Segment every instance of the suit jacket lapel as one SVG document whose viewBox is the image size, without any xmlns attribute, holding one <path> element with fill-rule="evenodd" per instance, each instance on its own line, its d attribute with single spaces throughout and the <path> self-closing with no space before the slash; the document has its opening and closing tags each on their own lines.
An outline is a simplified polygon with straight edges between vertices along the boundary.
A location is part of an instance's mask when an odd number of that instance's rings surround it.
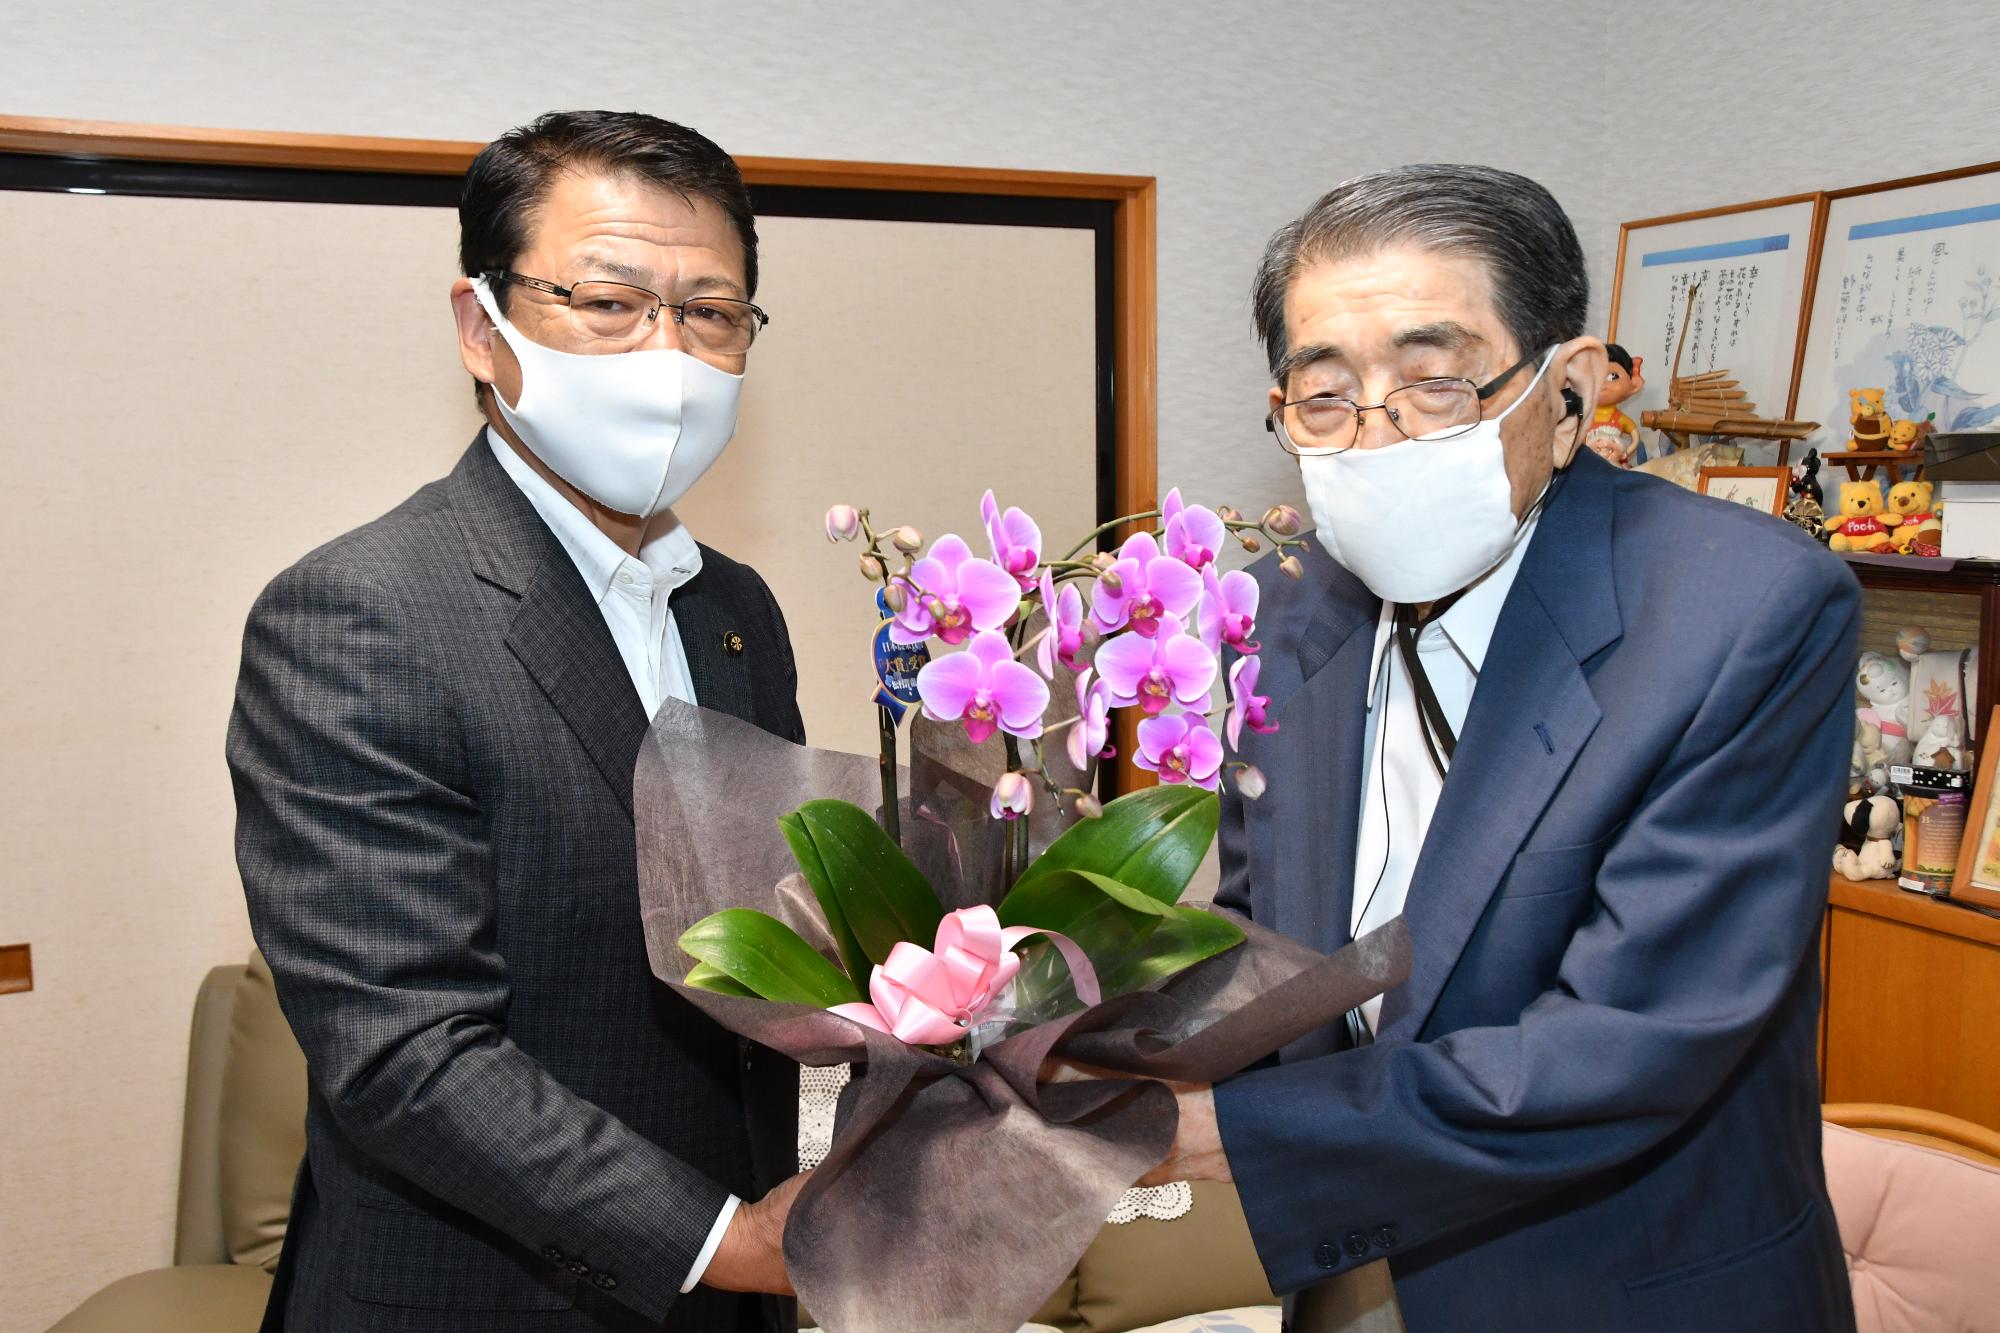
<svg viewBox="0 0 2000 1333">
<path fill-rule="evenodd" d="M 521 599 L 505 636 L 508 647 L 535 680 L 629 813 L 633 810 L 633 768 L 648 722 L 611 633 L 572 560 L 498 463 L 483 435 L 476 439 L 446 484 L 477 576 Z"/>
<path fill-rule="evenodd" d="M 1587 451 L 1559 480 L 1499 619 L 1454 758 L 1414 873 L 1404 914 L 1416 948 L 1410 980 L 1386 996 L 1377 1032 L 1382 1039 L 1416 1039 L 1513 858 L 1602 717 L 1582 665 L 1623 633 L 1611 582 L 1610 549 L 1615 473 Z"/>
<path fill-rule="evenodd" d="M 754 628 L 745 623 L 740 609 L 719 593 L 719 583 L 706 569 L 674 592 L 671 602 L 676 629 L 685 653 L 697 702 L 703 707 L 755 722 L 755 696 L 750 675 L 751 655 L 774 650 L 775 646 L 758 642 Z M 714 557 L 704 551 L 705 565 Z"/>
</svg>

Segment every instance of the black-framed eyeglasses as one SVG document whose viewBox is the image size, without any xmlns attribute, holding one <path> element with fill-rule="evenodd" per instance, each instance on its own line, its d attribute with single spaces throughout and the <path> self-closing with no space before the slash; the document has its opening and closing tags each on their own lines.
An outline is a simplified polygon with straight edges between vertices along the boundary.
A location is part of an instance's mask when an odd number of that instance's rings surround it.
<svg viewBox="0 0 2000 1333">
<path fill-rule="evenodd" d="M 616 344 L 630 344 L 643 340 L 654 326 L 661 309 L 669 309 L 689 349 L 730 356 L 746 353 L 763 327 L 769 323 L 769 315 L 751 302 L 719 297 L 695 297 L 676 304 L 647 289 L 626 283 L 590 280 L 567 286 L 510 271 L 493 271 L 486 274 L 489 284 L 511 283 L 551 294 L 565 301 L 573 327 L 586 339 Z"/>
<path fill-rule="evenodd" d="M 1406 439 L 1444 440 L 1467 433 L 1481 422 L 1483 406 L 1522 370 L 1539 362 L 1549 349 L 1527 355 L 1483 385 L 1464 378 L 1437 378 L 1401 386 L 1376 404 L 1362 405 L 1347 397 L 1328 393 L 1284 403 L 1266 415 L 1266 427 L 1289 454 L 1315 456 L 1344 452 L 1357 442 L 1362 418 L 1366 413 L 1380 410 Z"/>
</svg>

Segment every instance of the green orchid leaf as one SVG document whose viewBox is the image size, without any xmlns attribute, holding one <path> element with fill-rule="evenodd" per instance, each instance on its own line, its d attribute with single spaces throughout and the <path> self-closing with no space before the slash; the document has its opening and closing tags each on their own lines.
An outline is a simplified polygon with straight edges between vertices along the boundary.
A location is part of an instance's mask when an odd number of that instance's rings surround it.
<svg viewBox="0 0 2000 1333">
<path fill-rule="evenodd" d="M 861 999 L 854 983 L 780 920 L 750 909 L 732 908 L 713 914 L 690 927 L 679 939 L 681 949 L 722 977 L 761 999 L 825 1008 Z M 695 984 L 699 967 L 689 974 L 688 984 Z M 706 988 L 719 991 L 718 984 Z"/>
<path fill-rule="evenodd" d="M 848 975 L 861 980 L 869 977 L 872 964 L 849 926 L 842 904 L 842 896 L 835 892 L 833 881 L 801 812 L 796 811 L 781 817 L 777 822 L 806 880 L 819 904 Z"/>
<path fill-rule="evenodd" d="M 945 913 L 928 881 L 868 813 L 847 802 L 819 799 L 802 805 L 796 814 L 821 867 L 827 888 L 822 894 L 819 882 L 813 884 L 831 921 L 836 915 L 870 965 L 883 963 L 896 943 L 909 941 L 930 949 Z M 849 959 L 852 976 L 867 976 Z"/>
<path fill-rule="evenodd" d="M 752 998 L 758 998 L 752 991 L 724 973 L 707 963 L 696 963 L 683 980 L 683 984 L 693 988 L 702 989 L 721 994 Z"/>
<path fill-rule="evenodd" d="M 1016 891 L 1041 877 L 1061 871 L 1079 871 L 1101 875 L 1139 891 L 1162 904 L 1175 904 L 1213 842 L 1219 821 L 1219 798 L 1213 793 L 1188 785 L 1161 785 L 1125 795 L 1106 805 L 1100 818 L 1081 820 L 1063 833 L 1028 868 L 1016 885 Z"/>
<path fill-rule="evenodd" d="M 1107 876 L 1072 870 L 1053 870 L 1018 885 L 999 909 L 1002 923 L 1011 926 L 1029 925 L 1068 935 L 1091 960 L 1105 998 L 1150 986 L 1242 941 L 1243 931 L 1231 921 L 1212 913 L 1161 902 L 1151 895 Z M 1023 970 L 1025 996 L 1041 996 L 1062 984 L 1064 968 L 1054 950 L 1046 950 Z"/>
</svg>

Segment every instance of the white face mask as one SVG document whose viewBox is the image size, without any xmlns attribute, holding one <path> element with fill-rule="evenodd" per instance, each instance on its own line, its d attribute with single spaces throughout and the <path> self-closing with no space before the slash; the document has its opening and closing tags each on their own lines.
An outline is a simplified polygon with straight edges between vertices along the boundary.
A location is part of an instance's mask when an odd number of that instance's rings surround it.
<svg viewBox="0 0 2000 1333">
<path fill-rule="evenodd" d="M 518 403 L 510 406 L 495 385 L 492 394 L 505 421 L 542 462 L 582 493 L 615 512 L 648 518 L 679 501 L 719 457 L 735 430 L 742 380 L 680 350 L 654 349 L 604 355 L 578 355 L 545 347 L 515 329 L 501 312 L 484 277 L 473 280 L 473 292 L 519 362 L 522 380 Z"/>
<path fill-rule="evenodd" d="M 1520 398 L 1496 417 L 1483 420 L 1467 433 L 1442 440 L 1424 436 L 1376 448 L 1351 448 L 1337 454 L 1299 456 L 1302 479 L 1319 538 L 1328 553 L 1384 601 L 1412 605 L 1435 601 L 1470 585 L 1505 560 L 1522 528 L 1512 509 L 1511 484 L 1505 468 L 1500 423 L 1534 391 L 1553 356 L 1553 348 Z"/>
</svg>

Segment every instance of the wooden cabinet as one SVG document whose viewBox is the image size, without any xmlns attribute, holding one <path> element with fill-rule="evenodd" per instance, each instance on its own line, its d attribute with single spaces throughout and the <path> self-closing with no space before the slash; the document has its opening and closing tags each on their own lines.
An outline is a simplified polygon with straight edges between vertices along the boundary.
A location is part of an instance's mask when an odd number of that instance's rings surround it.
<svg viewBox="0 0 2000 1333">
<path fill-rule="evenodd" d="M 1836 877 L 1832 880 L 1823 955 L 1826 986 L 1822 1036 L 1824 1099 L 1830 1102 L 1882 1102 L 1940 1111 L 2000 1130 L 2000 918 L 1896 888 L 1892 881 L 1853 882 Z"/>
</svg>

